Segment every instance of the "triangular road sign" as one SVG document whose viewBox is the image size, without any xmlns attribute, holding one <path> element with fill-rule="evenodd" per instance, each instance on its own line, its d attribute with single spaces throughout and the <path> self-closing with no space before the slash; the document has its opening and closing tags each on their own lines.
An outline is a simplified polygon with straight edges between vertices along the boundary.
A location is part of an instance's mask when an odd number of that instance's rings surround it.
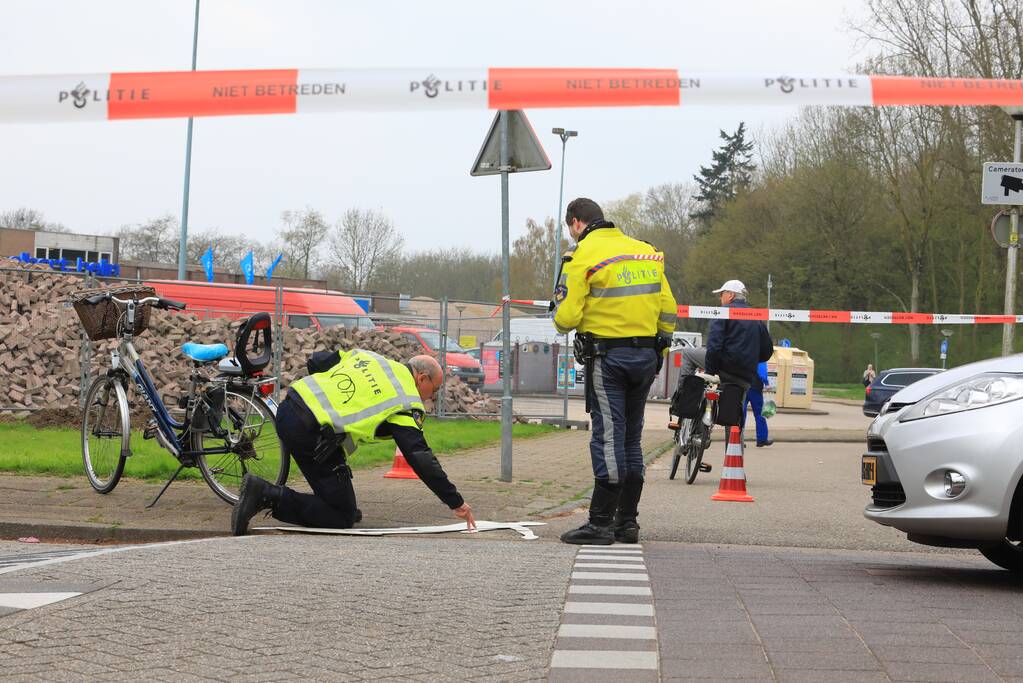
<svg viewBox="0 0 1023 683">
<path fill-rule="evenodd" d="M 551 169 L 551 163 L 523 111 L 519 110 L 507 111 L 508 119 L 508 134 L 509 168 L 505 169 L 509 172 L 522 172 L 546 170 Z M 497 113 L 470 173 L 473 176 L 500 174 L 500 112 Z"/>
</svg>

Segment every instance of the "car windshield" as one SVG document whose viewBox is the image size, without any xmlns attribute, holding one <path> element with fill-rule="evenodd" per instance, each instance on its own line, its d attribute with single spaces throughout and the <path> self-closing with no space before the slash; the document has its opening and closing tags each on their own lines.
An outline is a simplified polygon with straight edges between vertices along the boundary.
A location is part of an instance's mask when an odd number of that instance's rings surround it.
<svg viewBox="0 0 1023 683">
<path fill-rule="evenodd" d="M 361 329 L 374 329 L 374 324 L 371 319 L 367 316 L 325 314 L 317 313 L 316 317 L 322 327 L 330 327 L 340 325 L 348 328 Z"/>
<path fill-rule="evenodd" d="M 440 336 L 439 332 L 431 331 L 423 331 L 418 333 L 427 346 L 432 350 L 437 351 L 440 347 Z M 455 353 L 465 353 L 464 349 L 456 343 L 449 337 L 446 346 L 446 352 Z"/>
</svg>

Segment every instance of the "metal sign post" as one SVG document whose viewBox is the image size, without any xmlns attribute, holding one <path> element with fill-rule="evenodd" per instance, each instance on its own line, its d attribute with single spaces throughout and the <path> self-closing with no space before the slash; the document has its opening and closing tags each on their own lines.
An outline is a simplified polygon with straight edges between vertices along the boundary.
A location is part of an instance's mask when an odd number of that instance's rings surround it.
<svg viewBox="0 0 1023 683">
<path fill-rule="evenodd" d="M 1023 113 L 1013 111 L 1012 114 L 1015 125 L 1013 164 L 994 162 L 985 162 L 983 166 L 982 204 L 1006 204 L 1017 205 L 1011 213 L 1008 242 L 1005 295 L 1004 302 L 1004 315 L 1014 315 L 1016 292 L 1016 275 L 1019 244 L 1019 212 L 1018 205 L 1023 204 L 1023 164 L 1021 164 L 1021 144 L 1023 144 Z M 1007 356 L 1013 353 L 1015 323 L 1007 323 L 1003 325 L 1002 355 Z"/>
<path fill-rule="evenodd" d="M 508 304 L 510 297 L 510 251 L 509 198 L 509 163 L 508 112 L 502 110 L 499 114 L 501 197 L 502 247 L 502 323 L 502 360 L 501 439 L 501 480 L 507 482 L 512 481 L 512 407 L 511 384 L 510 319 L 510 308 Z"/>
<path fill-rule="evenodd" d="M 524 113 L 517 110 L 510 111 L 500 110 L 495 118 L 470 172 L 472 176 L 500 174 L 501 182 L 502 266 L 502 341 L 501 364 L 502 370 L 501 427 L 501 480 L 507 482 L 512 481 L 512 397 L 511 393 L 512 365 L 510 319 L 510 269 L 509 174 L 515 172 L 550 170 L 551 164 Z"/>
</svg>

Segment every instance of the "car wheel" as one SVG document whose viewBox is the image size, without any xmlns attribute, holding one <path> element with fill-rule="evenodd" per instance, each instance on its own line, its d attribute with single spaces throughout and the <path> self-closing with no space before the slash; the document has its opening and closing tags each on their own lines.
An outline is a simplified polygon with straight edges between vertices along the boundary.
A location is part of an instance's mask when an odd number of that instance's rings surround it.
<svg viewBox="0 0 1023 683">
<path fill-rule="evenodd" d="M 1013 542 L 1006 539 L 999 543 L 994 545 L 979 548 L 979 550 L 988 560 L 1002 568 L 1010 571 L 1023 572 L 1023 542 Z"/>
</svg>

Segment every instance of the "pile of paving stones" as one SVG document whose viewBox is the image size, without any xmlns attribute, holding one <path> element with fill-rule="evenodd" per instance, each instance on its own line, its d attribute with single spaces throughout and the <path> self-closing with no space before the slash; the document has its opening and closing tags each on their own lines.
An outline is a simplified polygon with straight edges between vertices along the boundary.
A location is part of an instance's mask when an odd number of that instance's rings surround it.
<svg viewBox="0 0 1023 683">
<path fill-rule="evenodd" d="M 0 387 L 0 407 L 18 416 L 45 409 L 64 413 L 77 409 L 83 362 L 94 376 L 109 366 L 110 353 L 116 346 L 114 339 L 89 343 L 77 315 L 68 303 L 72 295 L 82 289 L 82 279 L 52 271 L 47 266 L 22 264 L 18 272 L 0 271 Z M 187 312 L 151 311 L 148 329 L 133 340 L 163 397 L 175 397 L 187 391 L 191 366 L 180 350 L 183 342 L 225 343 L 232 351 L 240 322 L 222 318 L 204 320 Z M 282 382 L 284 386 L 306 374 L 306 359 L 318 350 L 364 348 L 401 362 L 415 355 L 420 347 L 397 333 L 381 330 L 356 330 L 338 326 L 322 329 L 284 329 L 282 353 Z M 497 413 L 499 405 L 494 400 L 468 387 L 459 378 L 449 377 L 445 389 L 445 411 L 468 414 Z M 18 266 L 14 261 L 4 266 Z"/>
</svg>

